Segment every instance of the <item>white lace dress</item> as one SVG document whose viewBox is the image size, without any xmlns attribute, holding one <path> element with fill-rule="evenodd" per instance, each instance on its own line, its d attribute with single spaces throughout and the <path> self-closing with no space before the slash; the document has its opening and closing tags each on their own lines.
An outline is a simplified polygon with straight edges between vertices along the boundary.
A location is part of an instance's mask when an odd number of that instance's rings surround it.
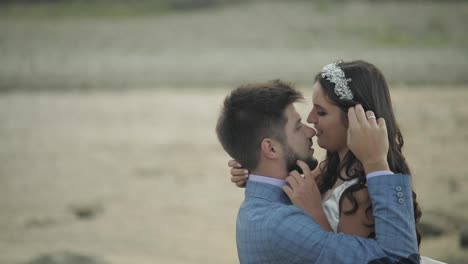
<svg viewBox="0 0 468 264">
<path fill-rule="evenodd" d="M 345 190 L 352 185 L 357 182 L 357 179 L 352 179 L 354 180 L 346 181 L 333 189 L 333 191 L 326 192 L 322 198 L 322 206 L 324 210 L 326 216 L 334 232 L 337 232 L 337 229 L 339 221 L 340 214 L 339 213 L 339 202 L 342 195 Z M 427 257 L 421 256 L 421 264 L 446 264 L 446 263 L 431 259 Z"/>
</svg>

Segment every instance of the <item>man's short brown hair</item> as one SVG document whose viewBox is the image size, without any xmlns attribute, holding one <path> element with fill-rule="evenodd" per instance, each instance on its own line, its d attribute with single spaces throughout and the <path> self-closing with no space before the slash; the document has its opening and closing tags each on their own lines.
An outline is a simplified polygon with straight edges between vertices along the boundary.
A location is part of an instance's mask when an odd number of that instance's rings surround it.
<svg viewBox="0 0 468 264">
<path fill-rule="evenodd" d="M 287 142 L 284 128 L 287 121 L 285 113 L 286 108 L 291 104 L 304 99 L 302 94 L 294 88 L 291 84 L 278 80 L 261 83 L 254 83 L 243 85 L 235 89 L 226 97 L 217 123 L 216 130 L 218 138 L 226 152 L 244 166 L 247 170 L 254 170 L 258 164 L 260 145 L 263 139 L 268 138 L 273 138 L 283 143 Z"/>
</svg>

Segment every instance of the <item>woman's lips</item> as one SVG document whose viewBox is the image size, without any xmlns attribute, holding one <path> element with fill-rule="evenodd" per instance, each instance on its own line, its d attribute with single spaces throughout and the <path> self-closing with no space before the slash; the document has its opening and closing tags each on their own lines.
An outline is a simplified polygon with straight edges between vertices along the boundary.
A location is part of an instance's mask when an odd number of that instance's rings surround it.
<svg viewBox="0 0 468 264">
<path fill-rule="evenodd" d="M 323 132 L 319 129 L 315 128 L 316 132 L 316 136 L 320 136 Z"/>
<path fill-rule="evenodd" d="M 312 126 L 311 128 L 315 131 L 315 134 L 317 134 L 317 129 L 316 128 Z"/>
</svg>

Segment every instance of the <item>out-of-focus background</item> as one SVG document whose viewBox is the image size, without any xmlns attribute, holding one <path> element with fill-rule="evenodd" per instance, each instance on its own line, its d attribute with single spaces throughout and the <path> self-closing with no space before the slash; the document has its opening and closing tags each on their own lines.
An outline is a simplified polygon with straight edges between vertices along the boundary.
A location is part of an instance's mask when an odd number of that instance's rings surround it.
<svg viewBox="0 0 468 264">
<path fill-rule="evenodd" d="M 336 60 L 365 59 L 381 68 L 390 82 L 395 111 L 405 139 L 404 153 L 413 171 L 413 183 L 423 210 L 422 227 L 424 234 L 421 250 L 423 255 L 453 263 L 465 263 L 468 258 L 468 195 L 467 157 L 468 153 L 468 33 L 468 1 L 366 1 L 154 0 L 128 1 L 92 0 L 1 1 L 0 6 L 0 263 L 108 263 L 112 264 L 147 263 L 238 263 L 235 240 L 235 220 L 238 208 L 243 199 L 243 191 L 230 183 L 226 164 L 229 158 L 218 144 L 214 128 L 221 102 L 229 90 L 242 83 L 280 78 L 296 83 L 309 101 L 298 106 L 304 117 L 311 106 L 311 90 L 314 75 L 323 65 Z"/>
</svg>

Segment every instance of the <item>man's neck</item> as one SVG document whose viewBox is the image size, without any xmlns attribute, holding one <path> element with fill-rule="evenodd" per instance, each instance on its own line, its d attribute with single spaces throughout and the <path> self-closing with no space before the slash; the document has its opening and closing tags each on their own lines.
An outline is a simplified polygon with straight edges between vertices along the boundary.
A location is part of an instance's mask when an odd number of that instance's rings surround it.
<svg viewBox="0 0 468 264">
<path fill-rule="evenodd" d="M 288 175 L 289 174 L 287 170 L 282 166 L 280 166 L 276 164 L 260 164 L 256 169 L 252 171 L 252 175 L 253 174 L 261 176 L 269 177 L 277 179 L 284 180 Z"/>
</svg>

